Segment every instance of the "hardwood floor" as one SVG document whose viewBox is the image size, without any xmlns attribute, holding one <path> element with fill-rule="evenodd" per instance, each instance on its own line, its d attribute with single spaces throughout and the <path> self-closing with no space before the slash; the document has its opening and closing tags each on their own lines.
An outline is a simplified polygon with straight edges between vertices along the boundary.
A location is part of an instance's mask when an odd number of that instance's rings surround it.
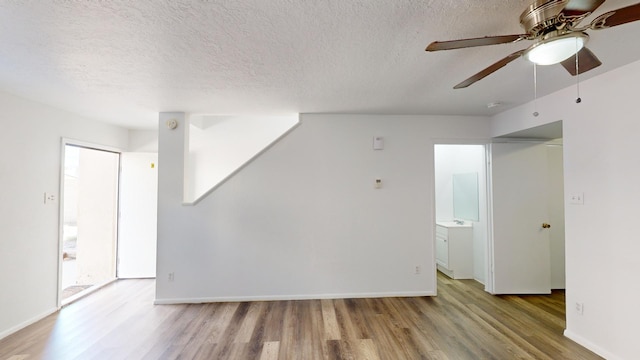
<svg viewBox="0 0 640 360">
<path fill-rule="evenodd" d="M 485 293 L 477 282 L 468 280 L 451 280 L 438 274 L 438 297 L 253 302 L 153 306 L 154 280 L 121 280 L 0 341 L 0 359 L 269 359 L 601 359 L 594 354 L 564 337 L 564 292 L 555 292 L 549 296 L 493 296 Z"/>
</svg>

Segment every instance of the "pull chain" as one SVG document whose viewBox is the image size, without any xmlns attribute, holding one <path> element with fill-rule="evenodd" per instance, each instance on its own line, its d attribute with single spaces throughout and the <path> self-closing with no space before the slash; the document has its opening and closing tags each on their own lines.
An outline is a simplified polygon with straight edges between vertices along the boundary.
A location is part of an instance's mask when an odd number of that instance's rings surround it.
<svg viewBox="0 0 640 360">
<path fill-rule="evenodd" d="M 577 36 L 575 41 L 576 45 L 575 64 L 576 73 L 577 85 L 577 94 L 576 103 L 581 103 L 582 100 L 580 96 L 580 83 L 579 62 L 578 45 L 578 41 Z"/>
<path fill-rule="evenodd" d="M 535 62 L 533 65 L 533 71 L 534 69 L 533 75 L 534 73 L 534 109 L 533 116 L 536 117 L 540 114 L 538 113 L 537 108 L 537 66 Z"/>
</svg>

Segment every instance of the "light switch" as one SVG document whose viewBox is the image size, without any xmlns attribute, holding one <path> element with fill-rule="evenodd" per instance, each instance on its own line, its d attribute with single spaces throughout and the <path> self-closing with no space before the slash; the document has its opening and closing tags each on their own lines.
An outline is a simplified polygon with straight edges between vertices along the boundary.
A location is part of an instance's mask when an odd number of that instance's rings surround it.
<svg viewBox="0 0 640 360">
<path fill-rule="evenodd" d="M 375 189 L 378 189 L 382 188 L 382 180 L 380 179 L 375 179 L 374 186 Z"/>
</svg>

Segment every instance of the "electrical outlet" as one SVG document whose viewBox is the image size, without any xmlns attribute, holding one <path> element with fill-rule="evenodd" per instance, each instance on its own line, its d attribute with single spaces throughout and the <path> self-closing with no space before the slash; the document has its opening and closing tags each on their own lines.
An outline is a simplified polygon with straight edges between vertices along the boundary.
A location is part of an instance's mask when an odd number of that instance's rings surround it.
<svg viewBox="0 0 640 360">
<path fill-rule="evenodd" d="M 44 203 L 46 204 L 50 202 L 55 202 L 56 200 L 56 195 L 54 194 L 45 192 L 44 195 Z"/>
<path fill-rule="evenodd" d="M 174 274 L 175 273 L 171 272 L 169 273 L 168 274 L 168 279 L 170 282 L 174 281 Z"/>
<path fill-rule="evenodd" d="M 579 302 L 576 302 L 575 305 L 576 312 L 580 315 L 583 315 L 584 313 L 584 304 Z"/>
<path fill-rule="evenodd" d="M 584 193 L 573 193 L 569 195 L 569 200 L 570 204 L 577 205 L 584 205 Z"/>
<path fill-rule="evenodd" d="M 415 275 L 419 275 L 421 273 L 421 269 L 420 266 L 415 266 Z"/>
</svg>

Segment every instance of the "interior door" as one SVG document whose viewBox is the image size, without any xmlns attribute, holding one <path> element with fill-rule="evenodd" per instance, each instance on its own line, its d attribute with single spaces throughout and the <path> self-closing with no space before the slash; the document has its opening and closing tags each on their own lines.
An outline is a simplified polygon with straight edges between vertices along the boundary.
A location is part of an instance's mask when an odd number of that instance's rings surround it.
<svg viewBox="0 0 640 360">
<path fill-rule="evenodd" d="M 61 194 L 62 238 L 59 269 L 59 304 L 65 304 L 87 293 L 90 288 L 95 288 L 113 280 L 116 276 L 116 251 L 117 229 L 119 153 L 112 150 L 81 146 L 65 140 L 62 155 L 62 190 Z"/>
<path fill-rule="evenodd" d="M 157 211 L 157 153 L 121 153 L 120 211 L 118 253 L 118 278 L 151 278 L 156 276 Z"/>
<path fill-rule="evenodd" d="M 492 162 L 491 167 L 493 222 L 493 277 L 494 283 L 493 294 L 549 294 L 551 290 L 549 229 L 542 226 L 548 222 L 547 178 L 548 174 L 547 152 L 544 144 L 524 143 L 496 143 L 491 145 Z"/>
</svg>

